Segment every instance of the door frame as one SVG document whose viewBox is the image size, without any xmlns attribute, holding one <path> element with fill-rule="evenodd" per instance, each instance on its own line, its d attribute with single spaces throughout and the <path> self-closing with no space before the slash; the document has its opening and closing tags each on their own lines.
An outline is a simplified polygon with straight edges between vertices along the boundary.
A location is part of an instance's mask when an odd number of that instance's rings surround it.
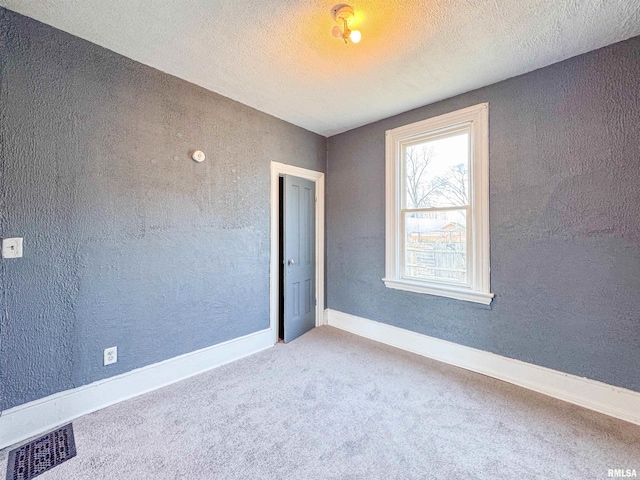
<svg viewBox="0 0 640 480">
<path fill-rule="evenodd" d="M 279 176 L 290 175 L 306 179 L 314 182 L 316 187 L 316 195 L 317 199 L 315 207 L 316 226 L 316 277 L 315 281 L 316 287 L 315 291 L 316 303 L 316 327 L 325 324 L 324 311 L 325 277 L 325 173 L 319 172 L 273 161 L 271 162 L 270 193 L 271 241 L 270 250 L 270 328 L 273 333 L 274 344 L 278 342 L 279 283 L 279 267 L 278 263 L 279 257 Z"/>
</svg>

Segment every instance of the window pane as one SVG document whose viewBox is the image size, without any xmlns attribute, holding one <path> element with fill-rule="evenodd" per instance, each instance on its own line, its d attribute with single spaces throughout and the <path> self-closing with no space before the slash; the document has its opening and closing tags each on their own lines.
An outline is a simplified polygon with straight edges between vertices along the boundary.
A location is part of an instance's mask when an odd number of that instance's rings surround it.
<svg viewBox="0 0 640 480">
<path fill-rule="evenodd" d="M 422 212 L 406 212 L 404 217 L 405 233 L 405 256 L 404 277 L 409 278 L 450 282 L 456 284 L 467 284 L 467 229 L 466 210 L 456 210 L 454 211 Z"/>
<path fill-rule="evenodd" d="M 432 138 L 422 142 L 407 145 L 403 148 L 405 192 L 404 208 L 419 208 L 461 206 L 469 204 L 468 194 L 469 190 L 469 162 L 470 140 L 469 129 Z"/>
</svg>

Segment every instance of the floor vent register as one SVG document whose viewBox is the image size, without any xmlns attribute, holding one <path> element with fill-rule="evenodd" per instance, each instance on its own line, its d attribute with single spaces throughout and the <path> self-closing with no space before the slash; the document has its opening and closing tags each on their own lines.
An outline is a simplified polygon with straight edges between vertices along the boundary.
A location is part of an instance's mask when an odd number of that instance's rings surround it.
<svg viewBox="0 0 640 480">
<path fill-rule="evenodd" d="M 76 455 L 76 449 L 73 432 L 72 424 L 68 424 L 9 452 L 8 467 L 6 480 L 30 480 L 72 458 Z"/>
</svg>

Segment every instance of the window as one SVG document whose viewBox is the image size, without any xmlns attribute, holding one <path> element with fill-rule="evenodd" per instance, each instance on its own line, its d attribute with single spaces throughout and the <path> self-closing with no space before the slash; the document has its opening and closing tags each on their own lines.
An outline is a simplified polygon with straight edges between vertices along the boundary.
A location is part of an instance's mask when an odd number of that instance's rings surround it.
<svg viewBox="0 0 640 480">
<path fill-rule="evenodd" d="M 387 287 L 447 297 L 490 305 L 493 296 L 489 285 L 488 158 L 488 104 L 485 103 L 423 121 L 386 131 L 386 269 L 384 281 Z"/>
</svg>

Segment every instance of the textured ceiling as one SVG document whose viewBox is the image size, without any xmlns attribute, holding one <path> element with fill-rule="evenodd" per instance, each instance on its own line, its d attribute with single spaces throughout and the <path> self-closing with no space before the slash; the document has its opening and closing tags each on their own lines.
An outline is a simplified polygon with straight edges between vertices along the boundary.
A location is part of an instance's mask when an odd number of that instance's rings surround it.
<svg viewBox="0 0 640 480">
<path fill-rule="evenodd" d="M 640 34 L 640 2 L 636 0 L 356 0 L 356 23 L 363 35 L 361 43 L 346 45 L 329 34 L 334 23 L 328 12 L 338 0 L 164 0 L 0 0 L 0 4 L 114 51 L 305 128 L 327 136 L 566 59 L 567 58 Z"/>
</svg>

